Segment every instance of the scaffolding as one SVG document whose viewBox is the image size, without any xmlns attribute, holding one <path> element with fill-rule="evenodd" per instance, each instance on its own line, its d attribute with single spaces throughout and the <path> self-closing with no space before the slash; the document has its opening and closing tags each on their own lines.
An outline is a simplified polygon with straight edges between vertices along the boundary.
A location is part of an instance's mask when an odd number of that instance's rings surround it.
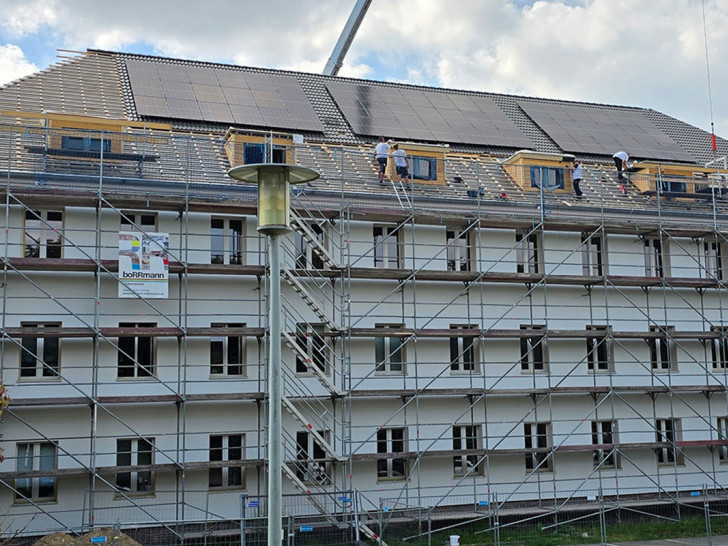
<svg viewBox="0 0 728 546">
<path fill-rule="evenodd" d="M 725 164 L 693 182 L 689 192 L 674 192 L 661 175 L 631 179 L 623 192 L 611 170 L 598 163 L 585 165 L 584 198 L 520 186 L 495 157 L 452 152 L 444 160 L 447 182 L 407 188 L 378 184 L 369 149 L 309 142 L 290 144 L 284 155 L 323 174 L 321 180 L 292 190 L 293 232 L 283 243 L 284 434 L 284 471 L 290 493 L 299 492 L 330 525 L 342 524 L 355 511 L 357 533 L 378 541 L 398 506 L 471 515 L 475 506 L 547 508 L 551 516 L 570 501 L 603 493 L 625 508 L 701 491 L 722 494 L 728 460 L 728 327 L 722 309 L 728 269 Z M 78 133 L 78 137 L 101 142 L 97 150 L 69 155 L 57 146 L 60 137 L 52 128 L 5 126 L 0 134 L 0 160 L 5 176 L 0 366 L 12 401 L 1 417 L 6 460 L 0 473 L 0 505 L 8 508 L 17 530 L 30 535 L 56 528 L 75 532 L 96 527 L 111 504 L 135 510 L 133 525 L 160 526 L 179 539 L 206 519 L 239 520 L 237 498 L 242 490 L 256 499 L 265 491 L 266 451 L 267 256 L 264 242 L 255 231 L 255 190 L 226 179 L 225 141 L 213 135 L 179 134 L 160 129 Z M 170 233 L 168 299 L 117 297 L 119 227 L 129 231 Z M 42 465 L 41 444 L 54 453 L 53 464 Z M 341 505 L 348 498 L 345 518 L 328 507 Z M 53 486 L 52 500 L 38 491 Z"/>
</svg>

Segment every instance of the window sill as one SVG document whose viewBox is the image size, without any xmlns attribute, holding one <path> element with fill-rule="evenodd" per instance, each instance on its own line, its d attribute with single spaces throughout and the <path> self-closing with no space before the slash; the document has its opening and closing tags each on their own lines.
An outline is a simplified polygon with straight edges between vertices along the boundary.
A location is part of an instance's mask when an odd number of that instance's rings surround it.
<svg viewBox="0 0 728 546">
<path fill-rule="evenodd" d="M 31 504 L 44 505 L 51 505 L 58 504 L 57 499 L 36 499 L 32 498 L 28 500 L 16 499 L 12 504 L 13 507 L 25 507 L 33 505 Z"/>
<path fill-rule="evenodd" d="M 124 500 L 128 497 L 141 498 L 156 498 L 156 491 L 145 491 L 141 492 L 137 491 L 123 491 L 123 494 L 117 493 L 114 496 L 113 500 Z"/>
<path fill-rule="evenodd" d="M 208 491 L 212 494 L 229 493 L 233 492 L 235 493 L 246 492 L 247 490 L 246 486 L 224 487 L 208 487 Z"/>
<path fill-rule="evenodd" d="M 59 375 L 55 377 L 18 377 L 18 383 L 59 383 L 63 381 Z"/>
<path fill-rule="evenodd" d="M 209 374 L 209 380 L 216 381 L 226 381 L 224 380 L 233 381 L 237 381 L 243 379 L 248 379 L 248 376 L 244 374 L 235 375 L 213 374 Z"/>
</svg>

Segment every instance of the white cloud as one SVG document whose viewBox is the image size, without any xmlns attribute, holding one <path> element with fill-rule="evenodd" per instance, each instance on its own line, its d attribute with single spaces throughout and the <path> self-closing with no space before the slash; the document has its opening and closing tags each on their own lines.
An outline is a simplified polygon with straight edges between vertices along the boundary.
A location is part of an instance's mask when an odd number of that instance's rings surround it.
<svg viewBox="0 0 728 546">
<path fill-rule="evenodd" d="M 5 45 L 0 47 L 0 85 L 21 78 L 39 70 L 36 66 L 27 60 L 22 50 L 18 47 L 14 45 Z"/>
</svg>

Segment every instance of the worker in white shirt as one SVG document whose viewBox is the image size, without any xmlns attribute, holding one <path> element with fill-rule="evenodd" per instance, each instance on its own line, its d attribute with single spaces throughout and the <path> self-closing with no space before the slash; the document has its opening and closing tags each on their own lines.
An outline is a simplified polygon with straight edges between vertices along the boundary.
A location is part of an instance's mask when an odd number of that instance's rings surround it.
<svg viewBox="0 0 728 546">
<path fill-rule="evenodd" d="M 624 151 L 617 151 L 613 156 L 614 161 L 618 172 L 618 180 L 624 179 L 622 173 L 627 167 L 627 163 L 629 159 L 629 155 Z"/>
<path fill-rule="evenodd" d="M 391 154 L 395 161 L 396 171 L 399 176 L 399 182 L 402 184 L 404 180 L 409 185 L 408 160 L 405 150 L 400 150 L 398 144 L 394 144 L 393 149 L 394 150 Z"/>
<path fill-rule="evenodd" d="M 379 138 L 379 141 L 375 148 L 374 159 L 378 162 L 379 166 L 379 182 L 383 183 L 384 174 L 385 174 L 388 156 L 389 151 L 391 147 L 389 143 L 385 141 L 383 136 Z"/>
</svg>

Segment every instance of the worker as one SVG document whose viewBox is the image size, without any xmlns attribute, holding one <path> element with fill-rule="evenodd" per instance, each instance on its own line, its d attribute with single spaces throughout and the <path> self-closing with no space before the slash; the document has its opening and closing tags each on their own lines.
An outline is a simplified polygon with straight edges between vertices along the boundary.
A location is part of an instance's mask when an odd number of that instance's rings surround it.
<svg viewBox="0 0 728 546">
<path fill-rule="evenodd" d="M 575 159 L 573 162 L 574 166 L 572 170 L 573 188 L 574 193 L 576 197 L 581 198 L 583 194 L 580 188 L 580 183 L 582 179 L 582 166 L 579 161 Z"/>
<path fill-rule="evenodd" d="M 390 141 L 385 142 L 384 136 L 381 136 L 378 143 L 375 148 L 374 159 L 378 162 L 379 166 L 379 181 L 381 185 L 383 182 L 384 176 L 386 169 L 388 154 L 391 147 L 389 143 Z"/>
<path fill-rule="evenodd" d="M 398 144 L 394 144 L 393 149 L 394 150 L 391 154 L 395 161 L 396 171 L 399 176 L 399 182 L 402 183 L 405 181 L 409 187 L 408 159 L 404 150 L 400 150 Z"/>
<path fill-rule="evenodd" d="M 629 157 L 628 153 L 624 151 L 617 151 L 613 156 L 614 161 L 618 172 L 618 180 L 624 179 L 622 174 L 623 170 L 626 170 Z"/>
</svg>

